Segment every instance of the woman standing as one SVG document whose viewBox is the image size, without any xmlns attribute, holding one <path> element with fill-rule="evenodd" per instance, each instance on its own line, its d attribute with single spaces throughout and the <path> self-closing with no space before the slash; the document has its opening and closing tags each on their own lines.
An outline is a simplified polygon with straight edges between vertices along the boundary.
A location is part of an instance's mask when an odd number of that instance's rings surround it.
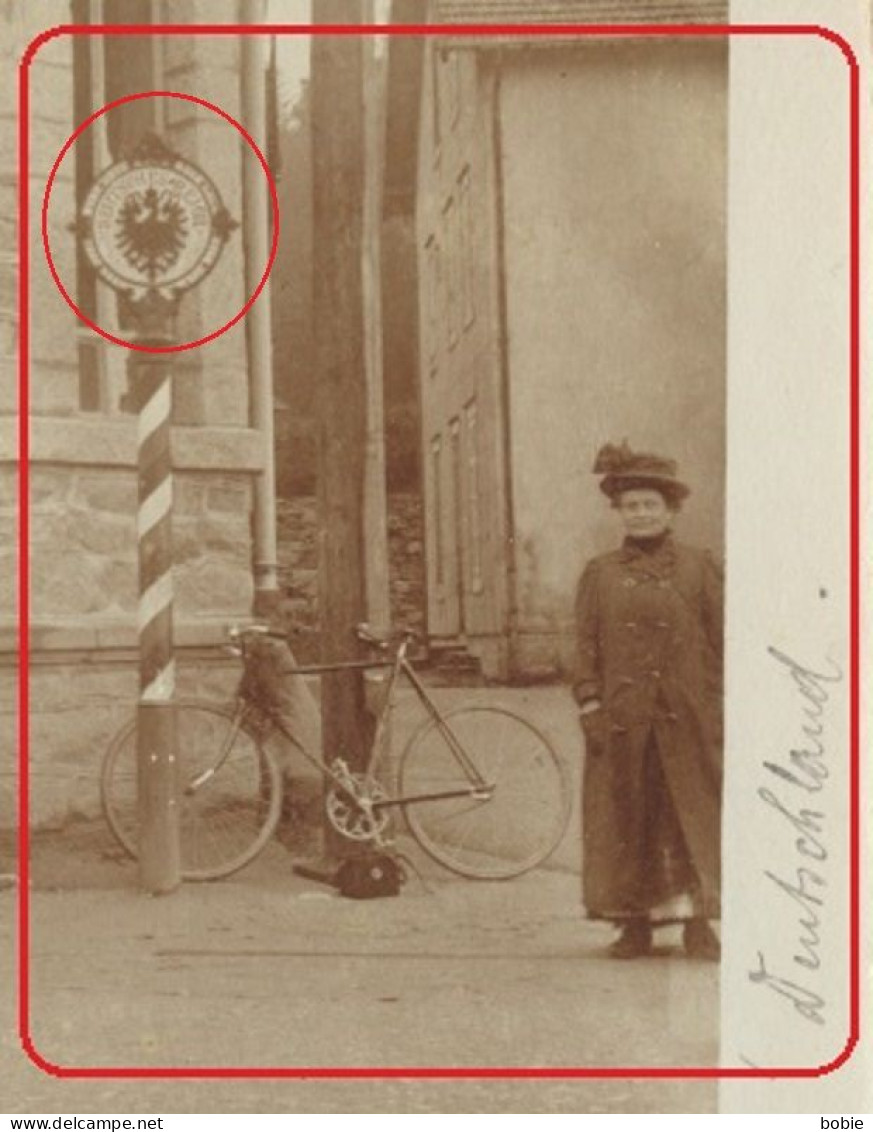
<svg viewBox="0 0 873 1132">
<path fill-rule="evenodd" d="M 691 956 L 717 960 L 720 945 L 708 921 L 720 914 L 722 584 L 720 571 L 710 553 L 674 541 L 672 523 L 690 489 L 677 478 L 675 461 L 633 452 L 626 445 L 602 447 L 593 470 L 603 476 L 600 486 L 619 515 L 625 535 L 621 548 L 589 561 L 579 583 L 576 606 L 578 661 L 573 690 L 580 708 L 586 748 L 583 782 L 583 898 L 589 917 L 610 920 L 622 929 L 610 952 L 617 958 L 632 958 L 650 952 L 654 925 L 684 921 L 684 947 Z"/>
</svg>

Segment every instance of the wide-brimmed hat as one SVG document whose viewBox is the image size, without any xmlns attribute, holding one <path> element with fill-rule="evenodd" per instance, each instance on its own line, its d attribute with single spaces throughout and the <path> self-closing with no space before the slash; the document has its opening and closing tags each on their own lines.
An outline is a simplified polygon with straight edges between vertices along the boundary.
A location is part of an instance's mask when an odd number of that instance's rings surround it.
<svg viewBox="0 0 873 1132">
<path fill-rule="evenodd" d="M 592 472 L 604 476 L 599 486 L 601 490 L 612 499 L 623 491 L 648 488 L 658 489 L 666 498 L 679 502 L 691 492 L 689 486 L 677 478 L 677 462 L 671 459 L 649 453 L 634 453 L 625 440 L 621 446 L 606 444 L 598 452 Z"/>
</svg>

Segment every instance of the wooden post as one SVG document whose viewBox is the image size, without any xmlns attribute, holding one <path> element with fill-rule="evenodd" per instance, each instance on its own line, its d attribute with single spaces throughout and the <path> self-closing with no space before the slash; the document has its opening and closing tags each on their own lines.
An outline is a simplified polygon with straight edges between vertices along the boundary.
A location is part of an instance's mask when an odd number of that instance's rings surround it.
<svg viewBox="0 0 873 1132">
<path fill-rule="evenodd" d="M 254 534 L 255 613 L 264 617 L 275 611 L 280 595 L 277 576 L 277 561 L 273 368 L 270 307 L 271 293 L 267 286 L 246 318 L 246 344 L 251 395 L 251 424 L 256 431 L 264 454 L 263 469 L 254 482 Z M 243 220 L 246 287 L 248 295 L 254 291 L 269 254 L 271 235 L 270 204 L 261 168 L 250 152 L 245 152 L 243 164 Z M 265 36 L 245 33 L 241 38 L 241 94 L 244 124 L 262 149 L 266 151 L 267 131 Z M 240 22 L 261 23 L 265 15 L 264 1 L 239 0 Z"/>
<path fill-rule="evenodd" d="M 318 34 L 312 42 L 312 104 L 314 204 L 314 313 L 317 369 L 316 400 L 319 437 L 319 605 L 324 658 L 351 658 L 361 653 L 354 626 L 367 618 L 364 501 L 366 474 L 367 400 L 363 281 L 364 137 L 363 46 L 361 37 Z M 352 770 L 362 767 L 370 733 L 362 673 L 352 671 L 325 675 L 322 687 L 322 734 L 325 761 L 342 757 Z M 346 23 L 355 17 L 345 0 L 313 0 L 313 21 L 319 24 Z M 327 828 L 325 839 L 326 856 L 347 855 L 351 845 Z"/>
<path fill-rule="evenodd" d="M 383 174 L 385 165 L 386 59 L 377 57 L 375 38 L 369 35 L 363 42 L 363 79 L 365 92 L 363 131 L 364 168 L 362 238 L 362 285 L 367 410 L 364 507 L 366 574 L 365 580 L 367 620 L 377 628 L 391 625 L 388 543 L 388 507 L 386 473 L 386 428 L 383 372 L 382 255 Z M 380 710 L 384 700 L 384 670 L 366 674 L 367 706 L 371 714 Z M 386 757 L 391 750 L 392 730 L 389 715 L 380 734 L 380 757 Z M 365 0 L 364 19 L 370 23 L 376 23 L 375 0 Z M 384 785 L 393 786 L 394 767 L 382 763 Z"/>
<path fill-rule="evenodd" d="M 367 618 L 375 626 L 382 627 L 390 624 L 389 578 L 385 446 L 385 427 L 383 367 L 381 233 L 382 227 L 386 78 L 385 74 L 386 60 L 377 58 L 374 38 L 368 35 L 363 42 L 364 119 L 363 123 L 362 292 L 367 416 L 364 515 L 365 532 Z M 366 0 L 363 18 L 375 23 L 374 0 Z"/>
</svg>

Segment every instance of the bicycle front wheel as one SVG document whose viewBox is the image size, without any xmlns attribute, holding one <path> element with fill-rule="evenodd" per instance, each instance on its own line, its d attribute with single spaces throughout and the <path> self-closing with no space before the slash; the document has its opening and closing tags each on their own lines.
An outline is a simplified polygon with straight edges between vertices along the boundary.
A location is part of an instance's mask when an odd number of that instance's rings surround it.
<svg viewBox="0 0 873 1132">
<path fill-rule="evenodd" d="M 458 874 L 477 879 L 509 879 L 536 867 L 552 853 L 564 835 L 570 815 L 570 798 L 564 766 L 545 737 L 526 720 L 502 708 L 471 706 L 448 712 L 438 720 L 429 720 L 412 738 L 400 758 L 399 785 L 406 822 L 415 839 L 432 858 Z M 427 799 L 427 795 L 452 794 L 457 796 Z"/>
<path fill-rule="evenodd" d="M 253 860 L 274 833 L 280 816 L 282 796 L 281 775 L 272 757 L 234 712 L 207 702 L 185 700 L 176 702 L 176 743 L 179 761 L 180 847 L 182 877 L 191 880 L 210 880 L 229 876 Z M 104 814 L 115 837 L 131 857 L 138 857 L 139 827 L 137 803 L 137 742 L 136 719 L 131 720 L 114 738 L 104 758 L 101 779 L 101 796 Z"/>
</svg>

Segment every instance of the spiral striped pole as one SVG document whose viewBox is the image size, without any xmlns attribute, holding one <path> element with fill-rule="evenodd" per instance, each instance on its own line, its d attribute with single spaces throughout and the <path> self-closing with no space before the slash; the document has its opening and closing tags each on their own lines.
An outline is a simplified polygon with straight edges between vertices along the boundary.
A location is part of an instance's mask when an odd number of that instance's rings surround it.
<svg viewBox="0 0 873 1132">
<path fill-rule="evenodd" d="M 138 352 L 130 358 L 132 386 L 138 405 L 138 508 L 137 519 L 139 579 L 138 625 L 140 694 L 137 733 L 140 886 L 152 894 L 171 892 L 180 884 L 178 777 L 174 708 L 175 664 L 173 655 L 172 502 L 172 470 L 170 440 L 171 391 L 170 367 L 165 355 Z"/>
</svg>

